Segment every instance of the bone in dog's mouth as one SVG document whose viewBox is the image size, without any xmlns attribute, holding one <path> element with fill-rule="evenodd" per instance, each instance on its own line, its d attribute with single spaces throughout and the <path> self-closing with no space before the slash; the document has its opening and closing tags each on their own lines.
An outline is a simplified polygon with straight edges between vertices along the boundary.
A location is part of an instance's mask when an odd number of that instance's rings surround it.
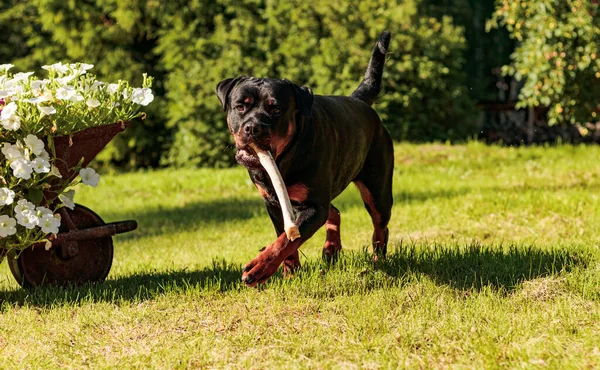
<svg viewBox="0 0 600 370">
<path fill-rule="evenodd" d="M 271 181 L 279 201 L 282 212 L 284 223 L 284 227 L 287 238 L 292 241 L 300 237 L 300 233 L 298 228 L 295 224 L 295 215 L 290 200 L 288 192 L 280 172 L 269 150 L 263 150 L 250 144 L 253 150 L 257 155 L 261 165 L 262 165 Z"/>
</svg>

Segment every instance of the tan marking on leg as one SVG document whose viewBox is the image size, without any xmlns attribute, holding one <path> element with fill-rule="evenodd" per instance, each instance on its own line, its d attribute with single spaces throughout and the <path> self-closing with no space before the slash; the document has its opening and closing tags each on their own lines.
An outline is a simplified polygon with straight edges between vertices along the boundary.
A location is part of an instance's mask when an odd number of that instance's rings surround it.
<svg viewBox="0 0 600 370">
<path fill-rule="evenodd" d="M 375 206 L 373 197 L 369 189 L 360 181 L 356 181 L 355 184 L 359 190 L 362 198 L 371 216 L 374 228 L 374 231 L 372 239 L 373 247 L 375 253 L 379 252 L 385 247 L 386 239 L 386 228 L 382 227 L 381 223 L 382 219 L 381 214 L 377 210 Z"/>
<path fill-rule="evenodd" d="M 324 258 L 329 259 L 336 257 L 334 256 L 342 249 L 341 242 L 340 230 L 341 218 L 339 213 L 334 207 L 330 207 L 328 218 L 325 224 L 326 230 L 326 241 L 324 245 L 323 250 Z"/>
</svg>

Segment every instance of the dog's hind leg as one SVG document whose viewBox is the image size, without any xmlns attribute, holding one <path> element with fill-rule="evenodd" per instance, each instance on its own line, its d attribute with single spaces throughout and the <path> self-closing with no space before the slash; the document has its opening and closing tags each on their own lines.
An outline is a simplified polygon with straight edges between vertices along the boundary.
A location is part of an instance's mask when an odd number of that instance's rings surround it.
<svg viewBox="0 0 600 370">
<path fill-rule="evenodd" d="M 326 230 L 326 241 L 323 248 L 322 256 L 325 261 L 329 263 L 333 263 L 336 262 L 340 251 L 342 247 L 341 245 L 340 228 L 341 219 L 339 210 L 331 203 L 329 210 L 328 218 L 325 224 Z"/>
<path fill-rule="evenodd" d="M 385 257 L 389 234 L 388 225 L 391 215 L 391 211 L 393 203 L 392 188 L 393 164 L 393 145 L 386 131 L 380 140 L 375 141 L 368 155 L 363 168 L 360 173 L 354 181 L 360 192 L 366 208 L 372 219 L 374 230 L 372 239 L 374 256 L 375 261 L 381 257 Z"/>
</svg>

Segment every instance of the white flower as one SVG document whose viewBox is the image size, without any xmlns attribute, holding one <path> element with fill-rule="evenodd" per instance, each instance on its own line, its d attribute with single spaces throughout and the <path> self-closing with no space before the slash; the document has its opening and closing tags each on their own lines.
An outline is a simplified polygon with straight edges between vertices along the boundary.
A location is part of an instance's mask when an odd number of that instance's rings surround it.
<svg viewBox="0 0 600 370">
<path fill-rule="evenodd" d="M 3 142 L 3 146 L 2 150 L 1 150 L 6 159 L 10 162 L 21 159 L 24 159 L 24 152 L 20 146 L 16 144 L 4 143 Z"/>
<path fill-rule="evenodd" d="M 68 100 L 72 98 L 77 92 L 75 88 L 71 86 L 61 86 L 63 87 L 59 87 L 56 91 L 56 98 L 62 100 Z"/>
<path fill-rule="evenodd" d="M 13 175 L 18 178 L 23 178 L 21 179 L 29 180 L 33 171 L 33 167 L 31 163 L 23 159 L 19 159 L 14 161 L 10 164 L 10 166 L 13 171 Z"/>
<path fill-rule="evenodd" d="M 10 96 L 10 93 L 6 90 L 0 90 L 0 99 L 2 99 L 6 98 Z"/>
<path fill-rule="evenodd" d="M 30 210 L 24 210 L 24 211 L 16 213 L 16 218 L 18 223 L 28 229 L 32 229 L 39 224 L 40 220 L 37 216 L 35 212 Z"/>
<path fill-rule="evenodd" d="M 116 94 L 118 92 L 119 86 L 118 84 L 112 83 L 108 85 L 106 91 L 111 94 Z"/>
<path fill-rule="evenodd" d="M 8 236 L 13 235 L 16 233 L 16 220 L 6 215 L 0 215 L 0 238 L 4 238 Z"/>
<path fill-rule="evenodd" d="M 90 86 L 90 90 L 94 91 L 98 89 L 101 86 L 105 85 L 107 83 L 100 81 L 94 81 L 91 87 Z"/>
<path fill-rule="evenodd" d="M 35 172 L 38 173 L 46 173 L 50 172 L 51 167 L 49 161 L 43 158 L 39 157 L 37 157 L 32 163 L 32 167 Z"/>
<path fill-rule="evenodd" d="M 47 85 L 50 81 L 51 80 L 45 79 L 43 80 L 35 80 L 31 82 L 31 88 L 34 90 L 40 90 Z"/>
<path fill-rule="evenodd" d="M 26 146 L 30 149 L 32 153 L 36 155 L 40 155 L 44 150 L 45 152 L 44 146 L 44 142 L 37 137 L 37 136 L 30 134 L 23 140 Z"/>
<path fill-rule="evenodd" d="M 57 72 L 58 75 L 62 75 L 69 71 L 68 67 L 67 65 L 63 65 L 62 62 L 57 62 L 59 63 L 54 63 L 56 64 L 42 66 L 42 68 L 49 71 L 53 71 Z"/>
<path fill-rule="evenodd" d="M 56 109 L 52 106 L 38 106 L 39 109 L 43 115 L 49 115 L 54 114 L 56 113 Z"/>
<path fill-rule="evenodd" d="M 24 103 L 25 102 L 36 104 L 40 104 L 51 100 L 51 98 L 45 95 L 40 95 L 40 96 L 33 98 L 23 99 Z"/>
<path fill-rule="evenodd" d="M 21 213 L 24 211 L 31 211 L 33 212 L 36 208 L 34 204 L 30 202 L 25 199 L 22 199 L 17 202 L 17 206 L 14 208 L 15 213 Z"/>
<path fill-rule="evenodd" d="M 15 82 L 27 80 L 29 77 L 30 76 L 34 74 L 34 72 L 21 72 L 19 73 L 15 73 L 17 74 L 13 75 L 13 81 Z"/>
<path fill-rule="evenodd" d="M 131 99 L 133 103 L 139 104 L 143 106 L 147 106 L 149 103 L 153 101 L 154 97 L 150 88 L 134 88 L 132 94 Z"/>
<path fill-rule="evenodd" d="M 79 63 L 75 64 L 70 64 L 70 67 L 76 75 L 86 74 L 84 73 L 88 72 L 86 71 L 93 68 L 95 66 L 92 64 L 82 63 Z"/>
<path fill-rule="evenodd" d="M 76 75 L 67 75 L 67 76 L 59 78 L 56 79 L 56 81 L 60 83 L 62 85 L 66 85 L 71 81 L 77 77 Z"/>
<path fill-rule="evenodd" d="M 21 85 L 17 85 L 10 88 L 9 88 L 7 92 L 12 100 L 18 100 L 23 93 L 24 91 L 24 87 Z"/>
<path fill-rule="evenodd" d="M 85 168 L 81 169 L 79 173 L 81 177 L 83 183 L 90 186 L 95 187 L 99 184 L 100 177 L 93 168 Z"/>
<path fill-rule="evenodd" d="M 1 64 L 0 67 L 0 71 L 2 71 L 6 72 L 13 67 L 15 66 L 12 64 Z"/>
<path fill-rule="evenodd" d="M 41 158 L 46 160 L 49 161 L 50 159 L 48 152 L 44 149 L 37 155 L 37 158 Z"/>
<path fill-rule="evenodd" d="M 16 115 L 17 109 L 18 107 L 15 102 L 10 102 L 3 107 L 1 112 L 0 115 L 0 119 L 5 120 L 7 120 L 12 117 Z"/>
<path fill-rule="evenodd" d="M 15 131 L 19 129 L 20 128 L 21 120 L 19 116 L 13 115 L 13 116 L 5 120 L 0 121 L 3 127 L 7 130 L 12 131 L 10 130 Z"/>
<path fill-rule="evenodd" d="M 41 218 L 46 215 L 48 215 L 53 216 L 53 212 L 49 209 L 45 207 L 39 206 L 35 208 L 36 214 L 37 217 Z"/>
<path fill-rule="evenodd" d="M 39 226 L 44 233 L 48 233 L 55 234 L 59 232 L 59 228 L 61 224 L 61 222 L 60 218 L 56 217 L 51 213 L 49 214 L 45 214 L 39 218 Z"/>
<path fill-rule="evenodd" d="M 71 189 L 59 195 L 59 199 L 63 204 L 66 207 L 72 210 L 74 209 L 75 205 L 74 200 L 75 190 Z"/>
<path fill-rule="evenodd" d="M 86 105 L 90 108 L 95 108 L 99 106 L 100 106 L 101 103 L 96 99 L 92 98 L 90 98 L 86 101 Z"/>
<path fill-rule="evenodd" d="M 71 98 L 67 99 L 72 102 L 80 102 L 84 100 L 84 97 L 80 94 L 75 94 Z"/>
<path fill-rule="evenodd" d="M 9 205 L 13 203 L 15 195 L 15 192 L 9 189 L 4 187 L 5 188 L 0 188 L 0 206 Z"/>
</svg>

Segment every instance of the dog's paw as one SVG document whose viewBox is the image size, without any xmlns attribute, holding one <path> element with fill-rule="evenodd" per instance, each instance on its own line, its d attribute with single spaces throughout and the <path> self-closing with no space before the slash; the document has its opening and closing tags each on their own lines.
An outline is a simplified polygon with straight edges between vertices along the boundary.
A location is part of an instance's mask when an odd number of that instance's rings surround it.
<svg viewBox="0 0 600 370">
<path fill-rule="evenodd" d="M 252 287 L 265 282 L 274 274 L 275 274 L 282 261 L 277 261 L 269 255 L 264 252 L 258 256 L 243 267 L 242 282 L 246 285 Z"/>
<path fill-rule="evenodd" d="M 333 250 L 323 249 L 322 254 L 322 258 L 325 263 L 329 265 L 331 265 L 337 263 L 340 254 L 340 250 L 338 249 Z"/>
<path fill-rule="evenodd" d="M 324 246 L 322 252 L 322 258 L 325 263 L 330 264 L 334 264 L 338 261 L 340 253 L 342 246 L 339 244 L 333 243 L 329 241 L 327 241 Z"/>
<path fill-rule="evenodd" d="M 295 256 L 291 256 L 285 259 L 283 263 L 283 273 L 285 277 L 293 277 L 294 275 L 301 267 L 300 261 L 297 254 Z"/>
</svg>

